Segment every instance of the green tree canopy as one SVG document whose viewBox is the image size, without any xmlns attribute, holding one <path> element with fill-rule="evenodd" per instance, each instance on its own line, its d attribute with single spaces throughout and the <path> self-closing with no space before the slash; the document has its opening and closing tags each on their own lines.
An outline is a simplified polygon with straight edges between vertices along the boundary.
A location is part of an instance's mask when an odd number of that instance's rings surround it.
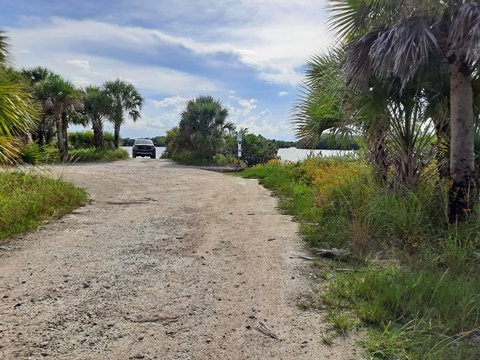
<svg viewBox="0 0 480 360">
<path fill-rule="evenodd" d="M 229 131 L 233 131 L 234 127 L 233 123 L 227 121 L 228 111 L 219 101 L 210 96 L 200 96 L 187 102 L 186 109 L 182 112 L 178 130 L 179 136 L 179 141 L 178 145 L 181 149 L 199 152 L 204 155 L 211 158 L 217 153 L 222 144 L 224 135 Z"/>
<path fill-rule="evenodd" d="M 119 148 L 120 134 L 120 129 L 125 120 L 125 113 L 135 121 L 140 118 L 140 112 L 144 102 L 144 100 L 140 93 L 133 84 L 132 84 L 120 79 L 106 82 L 104 85 L 105 90 L 112 102 L 112 111 L 109 116 L 110 120 L 114 126 L 114 140 L 115 148 Z"/>
</svg>

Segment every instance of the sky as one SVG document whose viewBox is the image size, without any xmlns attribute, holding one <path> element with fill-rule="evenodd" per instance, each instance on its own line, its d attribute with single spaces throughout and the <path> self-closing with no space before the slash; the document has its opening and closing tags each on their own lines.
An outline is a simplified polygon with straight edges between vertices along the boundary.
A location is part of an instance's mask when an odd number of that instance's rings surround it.
<svg viewBox="0 0 480 360">
<path fill-rule="evenodd" d="M 118 78 L 133 83 L 145 99 L 141 119 L 136 122 L 127 119 L 121 130 L 121 137 L 152 137 L 164 134 L 179 123 L 180 115 L 188 100 L 201 95 L 210 95 L 222 102 L 229 112 L 229 119 L 239 128 L 247 128 L 250 133 L 259 134 L 269 139 L 295 140 L 291 123 L 291 109 L 299 97 L 305 66 L 310 57 L 326 50 L 334 40 L 327 26 L 326 0 L 82 0 L 0 0 L 0 28 L 9 39 L 10 62 L 17 68 L 43 66 L 61 75 L 79 87 L 90 85 L 101 85 L 106 81 Z"/>
</svg>

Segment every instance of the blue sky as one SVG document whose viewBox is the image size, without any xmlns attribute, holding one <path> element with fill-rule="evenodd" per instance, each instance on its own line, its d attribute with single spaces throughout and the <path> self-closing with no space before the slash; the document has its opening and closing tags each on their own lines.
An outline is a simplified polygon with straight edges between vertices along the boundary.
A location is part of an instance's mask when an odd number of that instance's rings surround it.
<svg viewBox="0 0 480 360">
<path fill-rule="evenodd" d="M 326 1 L 318 0 L 129 0 L 105 1 L 37 0 L 33 1 L 1 0 L 0 27 L 9 36 L 11 61 L 16 68 L 44 66 L 60 74 L 80 87 L 92 84 L 101 85 L 104 81 L 119 78 L 132 82 L 141 92 L 145 99 L 141 120 L 134 123 L 128 119 L 121 132 L 122 137 L 149 137 L 164 134 L 178 123 L 186 101 L 198 95 L 211 95 L 220 100 L 229 110 L 229 120 L 251 132 L 273 139 L 294 140 L 290 116 L 291 109 L 298 97 L 304 66 L 311 56 L 327 49 L 333 38 L 326 26 Z"/>
</svg>

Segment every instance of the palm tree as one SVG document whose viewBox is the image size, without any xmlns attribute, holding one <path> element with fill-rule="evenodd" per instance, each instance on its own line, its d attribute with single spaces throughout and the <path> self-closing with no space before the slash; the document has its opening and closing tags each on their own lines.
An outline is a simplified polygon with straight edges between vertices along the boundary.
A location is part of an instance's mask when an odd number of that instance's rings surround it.
<svg viewBox="0 0 480 360">
<path fill-rule="evenodd" d="M 35 103 L 30 95 L 24 89 L 23 84 L 11 83 L 9 76 L 5 76 L 6 69 L 7 47 L 7 38 L 0 31 L 0 165 L 14 165 L 18 160 L 22 146 L 22 140 L 36 124 L 38 113 Z"/>
<path fill-rule="evenodd" d="M 300 100 L 295 105 L 292 114 L 295 134 L 303 146 L 314 148 L 319 144 L 323 132 L 329 130 L 340 130 L 347 131 L 345 117 L 344 104 L 347 100 L 349 95 L 345 86 L 340 64 L 342 52 L 338 50 L 334 50 L 324 54 L 313 56 L 307 64 L 306 77 Z"/>
<path fill-rule="evenodd" d="M 450 221 L 465 220 L 477 203 L 475 168 L 472 74 L 480 57 L 480 4 L 476 1 L 462 1 L 448 0 L 444 1 L 428 0 L 420 2 L 411 0 L 331 0 L 334 13 L 332 19 L 334 27 L 348 43 L 344 64 L 347 82 L 354 88 L 366 88 L 372 76 L 380 78 L 398 78 L 403 88 L 413 78 L 432 56 L 442 59 L 438 62 L 449 69 L 450 93 L 449 103 L 450 113 L 450 175 L 452 179 L 452 185 L 450 189 L 449 214 Z"/>
<path fill-rule="evenodd" d="M 32 135 L 34 140 L 40 145 L 50 144 L 54 134 L 55 122 L 44 112 L 39 121 L 36 131 L 34 131 Z M 34 68 L 22 69 L 21 72 L 28 83 L 29 83 L 33 93 L 36 93 L 35 87 L 41 82 L 46 80 L 49 76 L 53 74 L 51 71 L 46 68 L 38 66 Z"/>
<path fill-rule="evenodd" d="M 140 118 L 140 113 L 144 100 L 137 89 L 131 84 L 119 79 L 113 81 L 109 81 L 104 84 L 104 88 L 112 102 L 112 111 L 110 115 L 110 120 L 114 125 L 114 144 L 115 148 L 119 148 L 120 134 L 120 130 L 121 126 L 124 122 L 124 112 L 127 112 L 134 122 Z"/>
<path fill-rule="evenodd" d="M 97 149 L 101 149 L 104 147 L 103 124 L 103 119 L 111 115 L 112 109 L 112 102 L 105 90 L 95 86 L 90 86 L 85 89 L 84 100 L 85 112 L 91 123 L 94 134 L 94 144 Z"/>
<path fill-rule="evenodd" d="M 223 139 L 225 132 L 229 130 L 233 131 L 234 127 L 233 123 L 226 121 L 228 114 L 228 110 L 217 100 L 210 96 L 200 96 L 187 102 L 186 109 L 182 112 L 178 130 L 182 147 L 188 150 L 198 151 L 208 157 L 212 157 L 216 154 Z"/>
<path fill-rule="evenodd" d="M 71 113 L 81 109 L 81 105 L 78 91 L 71 82 L 65 80 L 60 76 L 56 74 L 50 74 L 46 79 L 38 83 L 35 87 L 35 91 L 36 97 L 40 100 L 44 115 L 53 117 L 56 129 L 57 139 L 57 144 L 61 159 L 64 161 L 68 153 L 68 140 L 67 131 Z"/>
<path fill-rule="evenodd" d="M 39 66 L 36 66 L 38 67 L 23 69 L 21 70 L 22 74 L 27 78 L 32 86 L 42 81 L 47 79 L 52 73 L 49 69 Z"/>
</svg>

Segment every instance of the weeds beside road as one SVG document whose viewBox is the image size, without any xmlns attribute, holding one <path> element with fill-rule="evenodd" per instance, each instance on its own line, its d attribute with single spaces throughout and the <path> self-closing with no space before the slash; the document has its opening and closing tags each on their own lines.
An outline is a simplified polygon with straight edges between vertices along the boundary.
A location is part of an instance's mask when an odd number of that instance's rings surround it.
<svg viewBox="0 0 480 360">
<path fill-rule="evenodd" d="M 341 259 L 316 261 L 319 276 L 328 282 L 324 290 L 303 303 L 302 307 L 328 306 L 329 316 L 337 333 L 343 334 L 354 329 L 367 328 L 369 335 L 363 344 L 374 359 L 459 359 L 480 359 L 480 271 L 478 221 L 462 224 L 448 225 L 446 214 L 447 195 L 440 185 L 425 183 L 417 189 L 396 193 L 374 181 L 368 166 L 360 161 L 346 158 L 312 158 L 299 163 L 280 164 L 274 161 L 266 165 L 245 170 L 242 175 L 255 178 L 279 196 L 282 209 L 300 222 L 302 234 L 307 242 L 314 247 L 348 249 L 352 255 Z M 334 335 L 330 334 L 326 340 L 330 342 Z"/>
<path fill-rule="evenodd" d="M 42 175 L 19 172 L 0 172 L 0 239 L 4 238 L 13 234 L 27 231 L 52 218 L 56 218 L 60 217 L 81 205 L 85 202 L 86 198 L 85 191 L 74 186 L 59 179 L 53 179 Z"/>
</svg>

